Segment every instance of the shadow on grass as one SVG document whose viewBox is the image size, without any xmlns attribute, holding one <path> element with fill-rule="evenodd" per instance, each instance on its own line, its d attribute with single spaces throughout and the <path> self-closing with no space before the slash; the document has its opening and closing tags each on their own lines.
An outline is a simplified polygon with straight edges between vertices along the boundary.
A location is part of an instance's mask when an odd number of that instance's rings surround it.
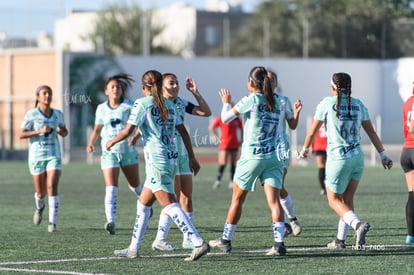
<svg viewBox="0 0 414 275">
<path fill-rule="evenodd" d="M 265 255 L 266 251 L 234 251 L 230 254 L 225 254 L 225 253 L 214 255 L 209 255 L 212 257 L 217 257 L 216 261 L 239 261 L 242 256 L 244 261 L 259 261 L 268 261 L 294 259 L 312 259 L 325 258 L 323 259 L 332 258 L 364 257 L 373 257 L 403 256 L 414 256 L 414 247 L 409 247 L 409 246 L 405 248 L 378 250 L 365 251 L 367 250 L 357 251 L 350 250 L 342 251 L 332 251 L 328 250 L 324 251 L 311 251 L 289 252 L 289 247 L 287 248 L 288 252 L 285 256 L 269 256 Z M 313 247 L 317 249 L 319 247 Z"/>
</svg>

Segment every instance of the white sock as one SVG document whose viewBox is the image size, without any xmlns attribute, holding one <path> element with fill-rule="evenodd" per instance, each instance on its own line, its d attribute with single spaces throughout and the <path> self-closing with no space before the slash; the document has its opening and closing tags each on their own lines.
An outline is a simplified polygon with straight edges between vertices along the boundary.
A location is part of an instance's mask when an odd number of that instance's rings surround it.
<svg viewBox="0 0 414 275">
<path fill-rule="evenodd" d="M 151 206 L 147 206 L 143 205 L 140 201 L 137 201 L 137 209 L 136 218 L 133 230 L 131 241 L 129 248 L 130 252 L 137 252 L 140 246 L 145 235 L 146 231 L 148 227 L 150 216 Z"/>
<path fill-rule="evenodd" d="M 284 242 L 284 230 L 285 226 L 284 222 L 272 222 L 272 225 L 274 237 L 274 241 L 277 242 Z"/>
<path fill-rule="evenodd" d="M 339 220 L 338 225 L 337 239 L 339 240 L 343 240 L 345 241 L 349 230 L 350 228 L 351 227 L 342 220 Z"/>
<path fill-rule="evenodd" d="M 158 228 L 156 238 L 156 240 L 166 240 L 169 231 L 171 227 L 172 221 L 172 219 L 167 214 L 162 211 L 159 218 Z"/>
<path fill-rule="evenodd" d="M 357 215 L 356 215 L 354 211 L 350 210 L 344 214 L 342 218 L 344 222 L 350 226 L 355 230 L 357 225 L 360 221 L 360 220 Z"/>
<path fill-rule="evenodd" d="M 225 240 L 232 240 L 234 234 L 237 226 L 237 224 L 230 224 L 226 222 L 224 226 L 224 228 L 222 238 Z"/>
<path fill-rule="evenodd" d="M 105 210 L 106 218 L 108 223 L 115 223 L 117 198 L 118 187 L 114 186 L 106 186 L 105 191 L 105 200 L 104 198 Z"/>
<path fill-rule="evenodd" d="M 292 219 L 296 217 L 294 208 L 292 200 L 289 194 L 283 200 L 281 197 L 280 202 L 282 207 L 285 213 L 289 219 Z"/>
<path fill-rule="evenodd" d="M 191 221 L 193 224 L 194 222 L 194 212 L 184 212 Z"/>
<path fill-rule="evenodd" d="M 35 205 L 37 209 L 41 209 L 44 208 L 45 204 L 43 197 L 41 200 L 38 196 L 36 191 L 34 194 L 35 201 Z"/>
<path fill-rule="evenodd" d="M 195 247 L 200 246 L 203 244 L 203 240 L 196 229 L 191 221 L 181 208 L 178 203 L 175 202 L 168 205 L 162 210 L 169 215 L 186 237 L 187 238 L 191 240 Z"/>
<path fill-rule="evenodd" d="M 139 183 L 140 184 L 136 187 L 134 187 L 128 184 L 128 188 L 139 197 L 141 193 L 143 188 L 143 184 Z"/>
<path fill-rule="evenodd" d="M 58 223 L 57 222 L 58 209 L 59 207 L 60 199 L 58 195 L 54 196 L 50 196 L 48 197 L 49 213 L 49 223 L 54 224 Z"/>
<path fill-rule="evenodd" d="M 194 212 L 184 212 L 193 224 L 194 224 Z M 187 236 L 184 232 L 183 235 L 183 241 L 189 241 L 189 239 L 187 239 Z"/>
</svg>

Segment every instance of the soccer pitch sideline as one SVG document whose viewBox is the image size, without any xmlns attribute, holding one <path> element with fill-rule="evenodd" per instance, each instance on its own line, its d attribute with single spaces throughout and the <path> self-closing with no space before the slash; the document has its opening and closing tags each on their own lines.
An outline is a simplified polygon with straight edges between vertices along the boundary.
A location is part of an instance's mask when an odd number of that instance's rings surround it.
<svg viewBox="0 0 414 275">
<path fill-rule="evenodd" d="M 346 250 L 328 250 L 325 245 L 336 237 L 337 216 L 328 208 L 326 197 L 320 195 L 317 180 L 317 170 L 315 165 L 290 167 L 287 179 L 287 188 L 293 200 L 297 216 L 303 228 L 302 235 L 285 238 L 288 253 L 283 257 L 265 256 L 266 251 L 273 243 L 270 214 L 266 205 L 261 185 L 257 186 L 255 192 L 249 194 L 243 209 L 243 214 L 232 243 L 234 253 L 227 255 L 213 248 L 210 253 L 196 262 L 185 262 L 184 258 L 192 251 L 180 249 L 171 253 L 151 250 L 151 244 L 155 236 L 160 206 L 154 203 L 154 215 L 140 250 L 141 259 L 121 259 L 113 256 L 113 250 L 128 247 L 135 217 L 136 203 L 134 195 L 127 187 L 121 174 L 118 198 L 117 230 L 115 235 L 108 235 L 103 228 L 105 221 L 103 204 L 104 196 L 104 186 L 99 164 L 72 163 L 63 167 L 59 190 L 61 200 L 56 233 L 47 232 L 47 209 L 44 214 L 44 221 L 38 226 L 33 225 L 32 218 L 34 207 L 33 195 L 34 187 L 25 162 L 1 162 L 0 177 L 0 215 L 1 219 L 0 240 L 0 274 L 28 273 L 33 274 L 198 274 L 273 274 L 277 273 L 300 274 L 413 274 L 414 246 L 406 245 L 405 206 L 407 195 L 403 172 L 397 163 L 389 172 L 380 167 L 367 167 L 355 198 L 355 208 L 361 219 L 370 222 L 371 228 L 367 235 L 367 246 L 361 252 L 350 249 L 354 242 L 352 229 L 348 235 Z M 217 164 L 202 164 L 201 172 L 194 179 L 193 199 L 195 211 L 195 225 L 205 240 L 220 238 L 231 196 L 231 190 L 227 189 L 228 177 L 228 166 L 220 189 L 212 189 L 217 169 Z M 179 248 L 182 240 L 181 232 L 173 225 L 167 239 Z M 145 175 L 142 162 L 140 169 L 142 182 Z"/>
</svg>

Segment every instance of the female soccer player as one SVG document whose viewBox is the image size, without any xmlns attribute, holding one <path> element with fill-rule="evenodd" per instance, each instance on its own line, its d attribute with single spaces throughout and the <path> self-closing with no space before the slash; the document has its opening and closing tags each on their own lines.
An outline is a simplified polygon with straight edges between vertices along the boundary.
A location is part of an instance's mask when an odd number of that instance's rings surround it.
<svg viewBox="0 0 414 275">
<path fill-rule="evenodd" d="M 278 127 L 276 141 L 278 145 L 278 155 L 283 164 L 283 175 L 282 188 L 280 191 L 280 202 L 285 213 L 289 220 L 289 224 L 286 227 L 285 234 L 287 237 L 292 231 L 293 235 L 298 235 L 302 232 L 302 228 L 296 216 L 292 199 L 285 186 L 285 181 L 291 161 L 290 138 L 286 131 L 286 125 L 288 125 L 290 129 L 295 130 L 298 124 L 300 112 L 302 108 L 302 104 L 300 100 L 298 100 L 294 103 L 293 108 L 289 98 L 285 96 L 276 93 L 276 89 L 278 85 L 278 79 L 276 74 L 274 71 L 268 70 L 268 76 L 271 81 L 272 89 L 276 96 L 279 102 L 280 118 L 280 122 Z"/>
<path fill-rule="evenodd" d="M 408 190 L 408 198 L 405 211 L 406 217 L 406 222 L 407 230 L 408 234 L 406 238 L 406 244 L 414 244 L 414 197 L 413 193 L 414 189 L 414 96 L 409 97 L 403 105 L 403 130 L 404 140 L 403 147 L 400 159 L 401 166 L 404 172 L 407 186 Z M 414 87 L 413 89 L 413 95 L 414 93 Z"/>
<path fill-rule="evenodd" d="M 104 228 L 110 234 L 115 234 L 116 212 L 119 174 L 121 169 L 127 180 L 129 189 L 138 196 L 142 189 L 139 178 L 139 162 L 138 153 L 135 144 L 137 137 L 136 135 L 119 143 L 110 151 L 105 150 L 106 142 L 117 135 L 125 126 L 129 117 L 133 102 L 125 98 L 126 89 L 131 86 L 133 80 L 128 74 L 118 74 L 108 78 L 105 83 L 104 90 L 107 100 L 99 105 L 96 110 L 95 119 L 95 125 L 88 144 L 85 150 L 89 153 L 94 152 L 94 145 L 99 136 L 101 137 L 101 167 L 104 179 L 105 187 L 105 197 L 104 201 L 105 213 L 107 222 L 105 223 Z"/>
<path fill-rule="evenodd" d="M 240 158 L 237 164 L 234 178 L 231 204 L 228 211 L 223 233 L 221 238 L 209 242 L 210 246 L 218 248 L 229 254 L 232 249 L 231 242 L 242 213 L 243 204 L 249 191 L 254 191 L 256 179 L 259 179 L 262 184 L 267 203 L 271 211 L 272 221 L 272 231 L 274 235 L 274 244 L 267 255 L 284 255 L 286 251 L 284 244 L 284 214 L 280 204 L 280 189 L 282 188 L 283 164 L 278 158 L 276 150 L 277 146 L 276 141 L 277 128 L 280 121 L 279 103 L 272 89 L 270 79 L 264 67 L 258 66 L 251 69 L 247 83 L 249 95 L 242 98 L 233 108 L 230 104 L 231 100 L 230 92 L 226 89 L 221 89 L 220 94 L 223 104 L 221 116 L 224 123 L 229 122 L 240 114 L 244 115 L 244 134 Z"/>
<path fill-rule="evenodd" d="M 327 196 L 330 208 L 339 216 L 338 230 L 336 239 L 332 242 L 328 244 L 328 248 L 337 249 L 341 249 L 346 247 L 345 240 L 350 227 L 355 230 L 356 240 L 354 250 L 360 250 L 364 248 L 366 234 L 369 230 L 370 226 L 368 222 L 362 222 L 354 211 L 354 196 L 364 169 L 364 157 L 360 142 L 360 130 L 361 126 L 365 131 L 378 152 L 379 152 L 383 167 L 388 170 L 393 166 L 393 162 L 386 154 L 384 148 L 380 139 L 373 128 L 367 109 L 363 103 L 358 99 L 351 97 L 351 78 L 349 74 L 341 72 L 339 73 L 334 73 L 331 79 L 331 92 L 333 96 L 325 97 L 317 106 L 313 121 L 305 139 L 301 155 L 307 157 L 312 142 L 320 127 L 324 122 L 326 128 L 328 145 L 327 149 L 326 178 Z"/>
<path fill-rule="evenodd" d="M 213 189 L 219 188 L 221 184 L 221 179 L 227 163 L 231 164 L 230 165 L 230 179 L 228 187 L 232 189 L 234 175 L 238 158 L 239 149 L 241 142 L 239 139 L 239 130 L 241 133 L 243 129 L 242 122 L 238 117 L 227 123 L 222 123 L 221 116 L 217 116 L 210 124 L 208 129 L 211 135 L 215 137 L 219 142 L 219 153 L 218 157 L 219 167 L 217 175 L 216 180 L 213 185 Z M 217 133 L 216 129 L 220 129 L 220 134 Z"/>
<path fill-rule="evenodd" d="M 176 107 L 173 102 L 164 98 L 162 92 L 162 75 L 157 71 L 152 70 L 146 72 L 142 77 L 142 90 L 145 97 L 135 101 L 126 127 L 115 137 L 106 143 L 106 149 L 110 150 L 115 144 L 125 139 L 133 132 L 135 128 L 139 128 L 143 142 L 146 165 L 146 180 L 137 204 L 136 219 L 130 244 L 128 248 L 114 251 L 115 256 L 134 258 L 138 258 L 138 251 L 146 232 L 148 226 L 152 204 L 157 200 L 161 206 L 163 212 L 170 216 L 180 229 L 195 246 L 190 257 L 185 259 L 189 261 L 197 260 L 208 252 L 210 248 L 208 244 L 204 242 L 191 221 L 181 208 L 175 196 L 174 187 L 174 179 L 176 171 L 178 154 L 176 145 L 175 130 L 179 131 L 186 145 L 191 144 L 188 133 L 185 129 L 180 117 L 176 115 Z M 196 175 L 199 170 L 199 165 L 191 149 L 189 155 L 190 167 Z"/>
<path fill-rule="evenodd" d="M 207 117 L 211 115 L 211 111 L 207 103 L 199 92 L 195 80 L 189 77 L 186 78 L 186 87 L 193 95 L 197 101 L 198 106 L 178 96 L 179 90 L 179 84 L 176 75 L 169 73 L 163 74 L 163 96 L 174 103 L 176 107 L 176 113 L 183 122 L 186 113 L 197 116 Z M 179 133 L 177 133 L 178 165 L 178 169 L 174 181 L 176 197 L 185 213 L 193 223 L 194 219 L 194 214 L 192 200 L 193 183 L 192 180 L 192 172 L 189 166 L 189 159 L 188 152 Z M 173 245 L 166 241 L 172 222 L 170 217 L 165 213 L 161 211 L 156 238 L 152 244 L 152 249 L 171 251 L 177 248 Z M 182 247 L 186 249 L 193 249 L 194 246 L 184 233 L 183 238 Z"/>
<path fill-rule="evenodd" d="M 311 146 L 312 153 L 315 157 L 316 163 L 318 170 L 318 178 L 320 186 L 320 194 L 322 195 L 326 195 L 325 178 L 326 172 L 325 165 L 326 167 L 326 162 L 327 152 L 326 154 L 327 143 L 326 130 L 324 124 L 322 124 L 322 125 L 319 129 L 317 134 L 316 134 Z"/>
<path fill-rule="evenodd" d="M 45 206 L 44 197 L 48 194 L 49 218 L 48 232 L 56 232 L 57 219 L 59 204 L 58 185 L 61 172 L 61 155 L 58 135 L 63 137 L 67 136 L 68 132 L 64 122 L 64 118 L 61 111 L 51 107 L 52 97 L 53 91 L 49 86 L 43 85 L 36 88 L 36 97 L 35 108 L 27 112 L 21 125 L 20 139 L 29 138 L 29 148 L 28 161 L 30 172 L 34 181 L 35 191 L 34 195 L 36 208 L 33 218 L 34 225 L 39 225 L 42 220 L 42 216 Z"/>
</svg>

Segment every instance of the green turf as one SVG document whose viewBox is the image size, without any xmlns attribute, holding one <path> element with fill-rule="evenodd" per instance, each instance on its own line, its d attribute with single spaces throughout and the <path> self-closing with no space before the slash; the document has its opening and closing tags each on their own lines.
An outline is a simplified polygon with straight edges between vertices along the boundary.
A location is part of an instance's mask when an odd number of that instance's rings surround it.
<svg viewBox="0 0 414 275">
<path fill-rule="evenodd" d="M 390 171 L 386 171 L 379 167 L 367 167 L 355 198 L 356 211 L 362 220 L 370 221 L 371 229 L 367 236 L 367 248 L 363 251 L 331 251 L 324 248 L 336 235 L 337 216 L 328 208 L 326 197 L 319 195 L 316 168 L 312 165 L 305 167 L 291 167 L 287 179 L 287 188 L 293 199 L 297 215 L 303 227 L 302 235 L 295 237 L 288 237 L 285 241 L 288 251 L 285 257 L 266 256 L 265 252 L 273 243 L 270 214 L 265 202 L 262 188 L 258 185 L 256 192 L 250 193 L 243 209 L 243 214 L 232 243 L 234 253 L 226 255 L 216 250 L 195 262 L 185 262 L 184 258 L 190 254 L 190 250 L 179 250 L 171 253 L 151 251 L 151 243 L 155 237 L 160 207 L 154 203 L 154 215 L 140 250 L 143 258 L 130 260 L 113 257 L 113 250 L 128 247 L 136 211 L 136 201 L 132 192 L 128 189 L 122 175 L 118 199 L 117 230 L 116 235 L 108 235 L 103 229 L 105 219 L 103 206 L 104 188 L 99 165 L 88 165 L 84 163 L 74 163 L 64 166 L 59 189 L 61 202 L 56 233 L 47 233 L 47 209 L 41 226 L 33 226 L 32 219 L 34 208 L 34 187 L 25 162 L 0 162 L 0 215 L 1 219 L 0 236 L 0 274 L 11 272 L 81 274 L 93 273 L 112 274 L 272 274 L 280 273 L 295 274 L 408 274 L 414 273 L 413 261 L 414 247 L 404 245 L 406 233 L 405 224 L 405 205 L 407 197 L 406 186 L 401 168 L 397 166 Z M 216 173 L 217 165 L 203 164 L 199 175 L 194 178 L 194 201 L 196 226 L 204 239 L 208 240 L 220 237 L 231 195 L 226 179 L 220 189 L 214 191 L 211 187 Z M 182 236 L 174 225 L 170 232 L 169 241 L 180 247 Z M 353 231 L 348 234 L 347 244 L 353 244 Z M 141 176 L 143 180 L 144 172 L 141 166 Z M 223 178 L 228 179 L 228 170 Z"/>
</svg>

